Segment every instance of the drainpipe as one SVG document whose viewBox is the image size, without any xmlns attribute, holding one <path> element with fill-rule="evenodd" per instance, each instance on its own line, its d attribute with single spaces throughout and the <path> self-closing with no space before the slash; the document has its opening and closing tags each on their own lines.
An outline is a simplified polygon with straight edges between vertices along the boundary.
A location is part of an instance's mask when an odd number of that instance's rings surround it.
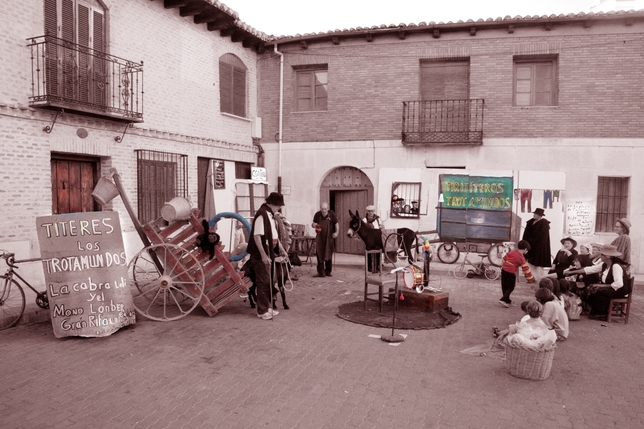
<svg viewBox="0 0 644 429">
<path fill-rule="evenodd" d="M 274 45 L 274 52 L 280 56 L 280 70 L 279 93 L 279 106 L 278 117 L 279 117 L 278 134 L 278 192 L 282 194 L 282 142 L 283 120 L 283 90 L 284 68 L 284 57 L 283 53 L 279 52 L 278 49 L 277 42 Z"/>
</svg>

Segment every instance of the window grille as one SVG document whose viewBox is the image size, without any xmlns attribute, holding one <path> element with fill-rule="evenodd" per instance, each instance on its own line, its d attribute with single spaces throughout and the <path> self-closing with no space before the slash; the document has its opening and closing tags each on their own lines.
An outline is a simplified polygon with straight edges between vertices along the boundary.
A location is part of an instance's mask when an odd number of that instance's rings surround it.
<svg viewBox="0 0 644 429">
<path fill-rule="evenodd" d="M 187 197 L 188 182 L 187 177 L 187 156 L 177 154 L 144 150 L 137 150 L 137 188 L 138 218 L 143 223 L 147 223 L 160 217 L 161 207 L 175 197 Z"/>
<path fill-rule="evenodd" d="M 628 202 L 629 178 L 619 177 L 598 177 L 597 203 L 596 220 L 596 232 L 612 232 L 617 219 L 627 216 Z"/>
<path fill-rule="evenodd" d="M 420 207 L 421 201 L 420 197 L 421 193 L 421 182 L 395 182 L 392 186 L 391 209 L 391 217 L 396 217 L 419 218 L 420 214 Z"/>
</svg>

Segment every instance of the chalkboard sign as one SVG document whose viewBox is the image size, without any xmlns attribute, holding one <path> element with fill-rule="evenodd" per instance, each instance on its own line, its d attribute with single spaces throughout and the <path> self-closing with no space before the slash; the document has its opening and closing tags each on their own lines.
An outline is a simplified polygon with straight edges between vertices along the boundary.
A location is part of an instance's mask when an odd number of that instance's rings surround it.
<svg viewBox="0 0 644 429">
<path fill-rule="evenodd" d="M 123 244 L 119 217 L 117 212 L 89 212 L 39 217 L 36 219 L 38 235 L 54 334 L 58 338 L 70 336 L 97 337 L 107 336 L 125 326 L 135 323 L 135 313 L 131 295 L 127 286 L 127 261 Z"/>
<path fill-rule="evenodd" d="M 511 236 L 513 181 L 512 177 L 496 177 L 457 175 L 439 175 L 441 193 L 438 217 L 438 229 L 441 239 L 453 241 L 469 241 L 492 242 L 508 241 Z"/>
<path fill-rule="evenodd" d="M 214 185 L 214 189 L 225 189 L 225 171 L 224 167 L 225 167 L 224 161 L 218 160 L 214 160 L 214 169 L 213 173 L 214 175 L 213 181 Z"/>
</svg>

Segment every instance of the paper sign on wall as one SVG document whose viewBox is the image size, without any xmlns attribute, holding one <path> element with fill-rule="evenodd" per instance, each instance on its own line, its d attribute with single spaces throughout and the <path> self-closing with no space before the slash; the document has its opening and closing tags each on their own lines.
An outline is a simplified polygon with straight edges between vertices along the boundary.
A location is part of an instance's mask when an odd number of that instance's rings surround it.
<svg viewBox="0 0 644 429">
<path fill-rule="evenodd" d="M 594 229 L 595 213 L 591 204 L 581 201 L 577 201 L 566 205 L 566 217 L 565 222 L 567 234 L 571 236 L 590 236 L 594 234 Z"/>
<path fill-rule="evenodd" d="M 135 312 L 130 292 L 127 286 L 128 273 L 119 217 L 117 212 L 89 212 L 37 217 L 36 222 L 54 334 L 58 338 L 70 336 L 97 337 L 107 336 L 125 326 L 135 323 Z"/>
</svg>

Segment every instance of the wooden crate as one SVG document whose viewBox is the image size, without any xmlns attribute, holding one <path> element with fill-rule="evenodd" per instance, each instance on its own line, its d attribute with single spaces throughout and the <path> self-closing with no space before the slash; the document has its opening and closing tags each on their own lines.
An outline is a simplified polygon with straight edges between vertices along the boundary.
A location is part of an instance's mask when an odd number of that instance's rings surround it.
<svg viewBox="0 0 644 429">
<path fill-rule="evenodd" d="M 442 310 L 448 307 L 449 294 L 446 292 L 432 292 L 428 290 L 425 290 L 421 293 L 411 290 L 406 289 L 402 290 L 399 289 L 399 295 L 402 291 L 405 300 L 398 300 L 399 308 L 403 308 L 423 310 L 433 312 Z M 389 292 L 389 296 L 390 302 L 393 302 L 395 289 L 390 287 Z"/>
<path fill-rule="evenodd" d="M 219 309 L 242 293 L 246 293 L 250 285 L 250 279 L 243 276 L 243 273 L 237 271 L 222 250 L 222 246 L 218 245 L 215 249 L 215 256 L 211 260 L 208 253 L 203 253 L 195 244 L 196 237 L 204 232 L 201 222 L 197 217 L 198 210 L 194 210 L 188 220 L 175 221 L 168 225 L 162 217 L 142 227 L 151 244 L 172 244 L 178 246 L 187 251 L 196 258 L 197 264 L 192 258 L 179 259 L 180 255 L 174 254 L 178 258 L 173 262 L 182 264 L 187 273 L 183 281 L 201 281 L 197 263 L 201 266 L 205 277 L 203 294 L 200 304 L 209 316 L 215 315 Z"/>
</svg>

